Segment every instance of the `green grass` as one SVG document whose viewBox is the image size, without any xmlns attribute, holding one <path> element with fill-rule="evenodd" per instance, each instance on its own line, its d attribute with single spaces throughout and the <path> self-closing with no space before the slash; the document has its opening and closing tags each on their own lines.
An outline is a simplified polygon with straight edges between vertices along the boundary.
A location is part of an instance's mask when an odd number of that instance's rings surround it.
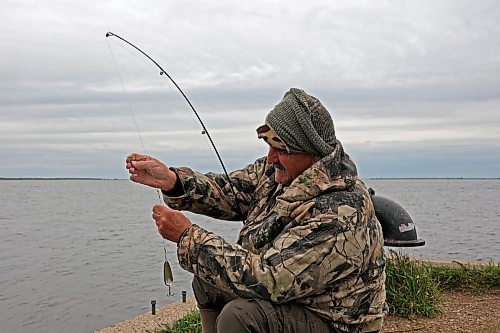
<svg viewBox="0 0 500 333">
<path fill-rule="evenodd" d="M 390 312 L 399 316 L 408 318 L 416 314 L 431 317 L 435 316 L 438 312 L 438 304 L 440 300 L 440 295 L 438 287 L 432 277 L 431 267 L 421 262 L 413 261 L 407 256 L 392 251 L 390 257 L 387 261 L 386 272 L 386 282 L 387 302 L 390 308 Z"/>
<path fill-rule="evenodd" d="M 438 305 L 441 300 L 441 290 L 471 290 L 477 292 L 483 292 L 489 289 L 500 288 L 500 264 L 492 264 L 480 266 L 459 264 L 455 266 L 435 265 L 421 261 L 412 260 L 407 256 L 391 250 L 386 267 L 386 280 L 387 302 L 390 308 L 390 312 L 395 315 L 408 318 L 417 315 L 432 317 L 438 314 Z M 194 311 L 172 324 L 163 326 L 158 333 L 201 333 L 201 327 L 199 311 Z M 498 327 L 498 322 L 494 322 L 490 325 L 493 333 Z"/>
<path fill-rule="evenodd" d="M 477 265 L 459 264 L 453 266 L 432 264 L 428 262 L 412 260 L 407 256 L 391 250 L 386 269 L 386 282 L 387 300 L 391 313 L 408 318 L 417 315 L 432 317 L 438 313 L 438 305 L 441 299 L 440 292 L 446 290 L 469 290 L 480 293 L 487 290 L 500 287 L 500 264 Z"/>
<path fill-rule="evenodd" d="M 469 289 L 473 291 L 480 292 L 500 286 L 500 264 L 489 264 L 481 266 L 465 264 L 458 264 L 458 267 L 437 266 L 433 267 L 431 272 L 433 280 L 438 284 L 440 288 L 444 290 Z"/>
<path fill-rule="evenodd" d="M 163 333 L 202 333 L 201 326 L 201 322 L 199 310 L 195 310 L 176 321 L 170 325 L 163 325 L 160 330 L 154 332 Z"/>
</svg>

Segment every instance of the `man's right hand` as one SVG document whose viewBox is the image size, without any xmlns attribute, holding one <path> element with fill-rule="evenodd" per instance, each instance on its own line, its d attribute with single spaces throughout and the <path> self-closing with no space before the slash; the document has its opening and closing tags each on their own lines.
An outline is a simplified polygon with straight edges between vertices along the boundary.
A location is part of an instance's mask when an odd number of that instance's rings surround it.
<svg viewBox="0 0 500 333">
<path fill-rule="evenodd" d="M 132 153 L 126 157 L 126 167 L 130 174 L 130 179 L 134 182 L 160 189 L 166 191 L 171 191 L 175 186 L 177 178 L 177 175 L 164 164 L 158 160 L 150 156 L 136 153 Z"/>
</svg>

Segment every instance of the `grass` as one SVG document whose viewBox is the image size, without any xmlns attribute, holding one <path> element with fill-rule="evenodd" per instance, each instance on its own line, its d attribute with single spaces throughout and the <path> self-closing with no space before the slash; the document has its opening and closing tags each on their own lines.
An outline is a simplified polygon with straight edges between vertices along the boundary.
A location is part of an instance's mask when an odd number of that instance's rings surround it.
<svg viewBox="0 0 500 333">
<path fill-rule="evenodd" d="M 409 260 L 410 258 L 399 253 L 391 251 L 391 257 L 387 260 L 386 273 L 386 282 L 387 302 L 389 305 L 391 313 L 408 318 L 416 314 L 430 317 L 435 316 L 438 312 L 438 304 L 440 299 L 438 286 L 432 278 L 432 274 L 431 267 L 421 262 Z"/>
<path fill-rule="evenodd" d="M 386 269 L 386 283 L 387 299 L 391 313 L 407 318 L 417 315 L 432 317 L 438 313 L 438 305 L 440 301 L 440 291 L 447 290 L 470 290 L 480 293 L 486 290 L 500 287 L 500 264 L 477 265 L 459 264 L 453 266 L 439 265 L 413 260 L 406 256 L 391 250 Z"/>
<path fill-rule="evenodd" d="M 195 310 L 169 325 L 163 325 L 158 333 L 202 333 L 201 326 L 201 322 L 199 310 Z"/>
<path fill-rule="evenodd" d="M 460 264 L 456 266 L 434 265 L 425 262 L 411 259 L 407 256 L 397 252 L 391 251 L 387 261 L 386 272 L 386 280 L 387 302 L 390 308 L 390 312 L 401 317 L 410 318 L 415 315 L 420 315 L 428 317 L 432 317 L 438 314 L 438 305 L 441 300 L 440 291 L 445 290 L 461 290 L 466 289 L 481 292 L 491 289 L 500 287 L 500 264 L 492 264 L 479 266 Z M 199 311 L 194 311 L 171 325 L 165 325 L 158 333 L 201 333 L 201 327 Z M 491 332 L 497 332 L 498 322 L 493 322 L 491 326 Z"/>
<path fill-rule="evenodd" d="M 500 286 L 500 264 L 491 264 L 481 266 L 462 264 L 458 264 L 458 267 L 437 266 L 433 267 L 431 272 L 433 280 L 444 290 L 455 290 L 464 288 L 474 290 L 472 291 L 480 292 Z"/>
<path fill-rule="evenodd" d="M 491 321 L 483 327 L 483 331 L 481 332 L 488 333 L 496 333 L 500 332 L 500 321 Z"/>
</svg>

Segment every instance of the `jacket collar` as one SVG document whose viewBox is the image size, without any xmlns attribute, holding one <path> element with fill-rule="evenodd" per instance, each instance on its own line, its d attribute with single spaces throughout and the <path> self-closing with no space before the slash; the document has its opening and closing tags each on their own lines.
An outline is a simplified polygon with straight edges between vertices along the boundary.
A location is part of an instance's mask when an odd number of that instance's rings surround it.
<svg viewBox="0 0 500 333">
<path fill-rule="evenodd" d="M 284 216 L 290 216 L 294 210 L 305 202 L 319 196 L 324 193 L 344 190 L 354 185 L 357 179 L 357 172 L 355 164 L 343 150 L 339 141 L 333 152 L 312 165 L 296 178 L 292 182 L 277 199 L 276 209 L 279 215 Z"/>
</svg>

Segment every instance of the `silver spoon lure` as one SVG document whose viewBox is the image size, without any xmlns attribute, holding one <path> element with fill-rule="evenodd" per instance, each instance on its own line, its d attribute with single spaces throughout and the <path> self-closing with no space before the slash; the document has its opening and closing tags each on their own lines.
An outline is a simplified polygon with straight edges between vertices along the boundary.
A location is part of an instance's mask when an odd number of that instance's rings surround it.
<svg viewBox="0 0 500 333">
<path fill-rule="evenodd" d="M 173 281 L 173 274 L 171 268 L 171 267 L 167 258 L 167 255 L 165 243 L 164 244 L 164 252 L 165 258 L 164 262 L 163 269 L 164 282 L 168 289 L 167 293 L 167 297 L 173 296 L 175 295 L 171 292 L 171 288 Z"/>
</svg>

